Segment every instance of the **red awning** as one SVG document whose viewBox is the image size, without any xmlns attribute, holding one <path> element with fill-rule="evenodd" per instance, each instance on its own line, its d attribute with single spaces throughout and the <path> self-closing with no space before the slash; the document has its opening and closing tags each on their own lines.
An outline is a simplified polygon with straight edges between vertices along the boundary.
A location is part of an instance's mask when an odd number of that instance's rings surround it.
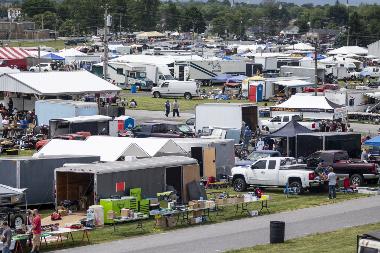
<svg viewBox="0 0 380 253">
<path fill-rule="evenodd" d="M 28 57 L 33 57 L 28 52 L 21 48 L 17 47 L 0 47 L 0 59 L 22 59 Z"/>
</svg>

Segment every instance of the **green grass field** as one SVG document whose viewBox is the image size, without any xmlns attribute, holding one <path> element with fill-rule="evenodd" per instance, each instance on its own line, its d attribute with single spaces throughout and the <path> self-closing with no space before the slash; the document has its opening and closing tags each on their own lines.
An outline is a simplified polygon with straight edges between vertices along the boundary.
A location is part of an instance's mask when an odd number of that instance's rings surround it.
<svg viewBox="0 0 380 253">
<path fill-rule="evenodd" d="M 172 98 L 154 98 L 150 96 L 133 95 L 127 92 L 129 91 L 124 91 L 121 97 L 125 97 L 129 102 L 132 98 L 138 103 L 138 107 L 132 110 L 141 110 L 160 111 L 164 111 L 164 105 L 167 99 L 168 100 L 173 103 L 174 99 Z M 180 105 L 180 110 L 183 111 L 195 110 L 195 107 L 200 104 L 209 103 L 249 103 L 249 100 L 216 100 L 196 98 L 190 100 L 186 100 L 181 97 L 178 101 Z M 260 105 L 265 105 L 264 101 L 257 104 Z M 272 103 L 267 103 L 267 105 L 272 105 Z"/>
<path fill-rule="evenodd" d="M 231 251 L 228 253 L 270 253 L 274 252 L 289 253 L 331 253 L 329 252 L 339 253 L 356 252 L 356 236 L 367 232 L 380 230 L 380 222 L 375 224 L 367 225 L 343 229 L 332 232 L 312 235 L 287 241 L 283 244 L 265 245 L 260 245 L 255 247 Z"/>
<path fill-rule="evenodd" d="M 9 46 L 16 47 L 30 47 L 45 46 L 54 48 L 59 50 L 65 48 L 64 41 L 62 40 L 45 40 L 41 41 L 10 41 L 9 43 L 5 42 L 4 43 L 4 44 L 8 44 Z"/>
<path fill-rule="evenodd" d="M 191 225 L 183 224 L 178 224 L 174 228 L 168 229 L 162 229 L 154 228 L 154 220 L 148 220 L 144 222 L 144 230 L 136 229 L 137 224 L 135 223 L 118 225 L 115 232 L 113 231 L 113 227 L 109 226 L 92 231 L 90 235 L 92 244 L 123 239 L 133 236 L 139 236 L 148 234 L 164 232 L 170 230 L 188 227 Z M 284 195 L 282 189 L 268 189 L 265 193 L 270 195 L 269 208 L 271 213 L 275 213 L 294 210 L 302 208 L 331 204 L 332 202 L 328 200 L 326 194 L 307 194 L 300 196 L 294 196 L 287 199 Z M 231 206 L 225 208 L 223 212 L 222 211 L 223 216 L 216 216 L 216 213 L 210 212 L 211 220 L 205 224 L 212 224 L 232 220 L 247 218 L 247 213 L 235 213 L 235 207 Z M 79 234 L 74 234 L 75 242 L 65 242 L 63 247 L 74 247 L 86 245 L 87 243 L 80 241 L 82 235 L 78 233 Z M 342 194 L 338 193 L 337 203 L 338 202 L 356 198 L 367 197 L 367 195 L 357 194 Z M 228 191 L 231 194 L 237 194 L 230 188 L 226 189 L 216 190 L 207 190 L 211 197 L 216 192 Z M 259 210 L 260 205 L 258 202 L 250 205 L 249 210 Z M 56 245 L 43 246 L 43 250 L 49 250 L 56 249 Z M 263 215 L 267 215 L 267 213 L 263 213 Z"/>
</svg>

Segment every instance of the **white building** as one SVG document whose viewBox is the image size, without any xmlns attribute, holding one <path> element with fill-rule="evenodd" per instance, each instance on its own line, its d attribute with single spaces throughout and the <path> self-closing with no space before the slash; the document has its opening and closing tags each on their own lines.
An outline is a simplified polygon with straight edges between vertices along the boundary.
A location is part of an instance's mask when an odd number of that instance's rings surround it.
<svg viewBox="0 0 380 253">
<path fill-rule="evenodd" d="M 19 17 L 21 16 L 21 8 L 8 8 L 8 20 L 13 21 Z"/>
</svg>

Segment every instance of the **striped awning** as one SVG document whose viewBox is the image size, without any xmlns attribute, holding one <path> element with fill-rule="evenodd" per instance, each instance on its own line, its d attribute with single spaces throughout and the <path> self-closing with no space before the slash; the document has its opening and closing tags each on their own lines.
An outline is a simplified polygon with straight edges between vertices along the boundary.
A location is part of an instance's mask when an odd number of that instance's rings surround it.
<svg viewBox="0 0 380 253">
<path fill-rule="evenodd" d="M 32 55 L 30 53 L 23 49 L 18 47 L 0 47 L 0 59 L 22 59 L 28 57 L 32 57 Z"/>
</svg>

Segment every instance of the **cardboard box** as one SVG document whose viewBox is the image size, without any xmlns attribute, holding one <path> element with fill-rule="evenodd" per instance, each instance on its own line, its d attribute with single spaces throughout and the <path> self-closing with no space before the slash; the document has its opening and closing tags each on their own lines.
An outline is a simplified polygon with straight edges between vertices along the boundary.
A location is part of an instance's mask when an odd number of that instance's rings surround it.
<svg viewBox="0 0 380 253">
<path fill-rule="evenodd" d="M 131 212 L 130 209 L 126 209 L 125 208 L 121 209 L 121 217 L 130 217 L 131 216 Z"/>
<path fill-rule="evenodd" d="M 198 211 L 193 211 L 192 214 L 193 217 L 202 217 L 203 213 L 204 212 L 200 210 Z"/>
<path fill-rule="evenodd" d="M 236 203 L 243 203 L 244 201 L 244 196 L 240 196 L 236 198 Z"/>
<path fill-rule="evenodd" d="M 236 204 L 236 198 L 234 197 L 232 198 L 227 198 L 227 204 Z"/>
<path fill-rule="evenodd" d="M 198 201 L 198 207 L 201 208 L 205 208 L 206 206 L 206 201 Z"/>
<path fill-rule="evenodd" d="M 107 213 L 107 219 L 112 220 L 116 219 L 115 218 L 115 212 L 113 210 L 109 210 Z"/>
<path fill-rule="evenodd" d="M 62 216 L 67 216 L 68 215 L 68 211 L 65 209 L 60 209 L 59 211 L 58 209 L 58 214 L 60 214 Z"/>
<path fill-rule="evenodd" d="M 218 205 L 224 205 L 226 203 L 226 199 L 216 199 L 216 202 L 214 202 Z"/>
<path fill-rule="evenodd" d="M 190 224 L 197 224 L 202 223 L 202 217 L 194 217 L 196 218 L 191 218 L 190 220 Z"/>
<path fill-rule="evenodd" d="M 173 217 L 167 217 L 167 226 L 170 227 L 174 227 L 176 224 L 176 217 L 172 216 Z"/>
<path fill-rule="evenodd" d="M 156 223 L 155 223 L 157 227 L 159 227 L 163 228 L 167 227 L 167 221 L 166 217 L 162 217 L 164 216 L 157 218 L 155 220 Z"/>
</svg>

